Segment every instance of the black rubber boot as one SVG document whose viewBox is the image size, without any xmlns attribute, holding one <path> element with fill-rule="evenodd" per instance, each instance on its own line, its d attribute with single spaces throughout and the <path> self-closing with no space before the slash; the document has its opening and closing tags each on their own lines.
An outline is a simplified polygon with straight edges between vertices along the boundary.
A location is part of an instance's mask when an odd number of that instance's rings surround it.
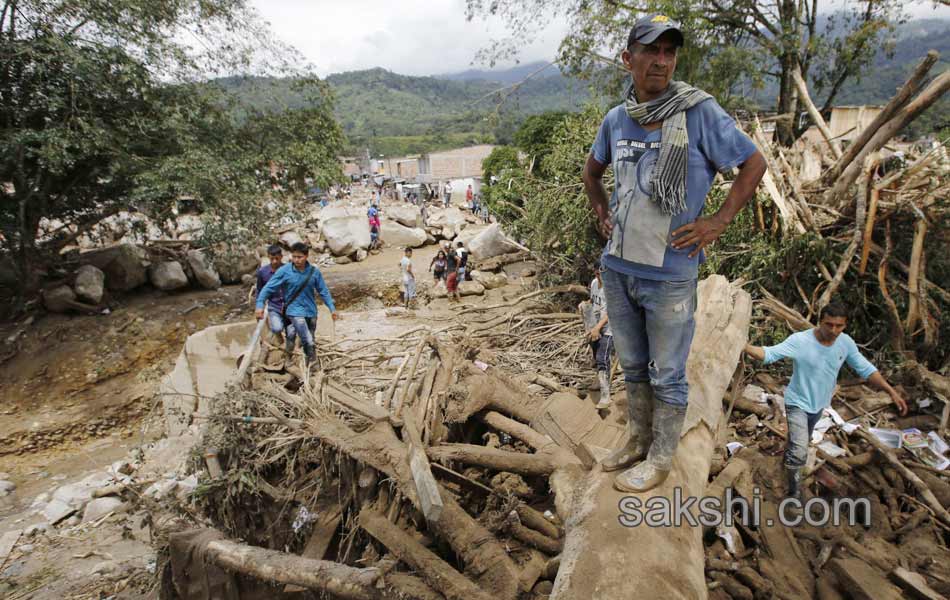
<svg viewBox="0 0 950 600">
<path fill-rule="evenodd" d="M 786 498 L 796 498 L 801 504 L 802 500 L 801 479 L 801 468 L 796 468 L 785 466 L 786 482 Z"/>
<path fill-rule="evenodd" d="M 304 346 L 304 351 L 306 359 L 306 364 L 308 368 L 316 361 L 316 357 L 315 348 L 312 344 Z"/>
<path fill-rule="evenodd" d="M 608 472 L 626 468 L 646 457 L 653 440 L 652 426 L 654 406 L 654 398 L 652 388 L 648 382 L 626 383 L 628 406 L 628 439 L 624 446 L 620 447 L 605 458 L 601 464 L 603 471 Z"/>
</svg>

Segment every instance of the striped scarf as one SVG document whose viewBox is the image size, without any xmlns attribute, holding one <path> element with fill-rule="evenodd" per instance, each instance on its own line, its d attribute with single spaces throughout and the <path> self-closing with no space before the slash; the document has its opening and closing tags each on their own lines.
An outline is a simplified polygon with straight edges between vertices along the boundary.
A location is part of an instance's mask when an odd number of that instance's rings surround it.
<svg viewBox="0 0 950 600">
<path fill-rule="evenodd" d="M 642 126 L 662 121 L 660 151 L 652 176 L 652 198 L 664 213 L 674 216 L 686 211 L 686 190 L 688 151 L 688 138 L 685 110 L 713 97 L 705 92 L 681 81 L 672 81 L 667 90 L 662 96 L 651 101 L 639 103 L 636 98 L 632 81 L 624 94 L 626 113 Z"/>
</svg>

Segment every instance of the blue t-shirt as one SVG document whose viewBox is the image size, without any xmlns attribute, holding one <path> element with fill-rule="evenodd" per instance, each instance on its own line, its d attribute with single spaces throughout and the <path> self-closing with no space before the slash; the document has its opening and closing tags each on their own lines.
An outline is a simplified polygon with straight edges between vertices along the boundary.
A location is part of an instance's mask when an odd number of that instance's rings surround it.
<svg viewBox="0 0 950 600">
<path fill-rule="evenodd" d="M 793 362 L 793 375 L 785 393 L 785 402 L 787 406 L 796 406 L 810 413 L 817 413 L 829 406 L 841 366 L 845 361 L 861 379 L 867 379 L 877 370 L 859 351 L 853 339 L 845 333 L 840 334 L 831 346 L 822 345 L 815 336 L 815 329 L 794 333 L 777 346 L 765 347 L 765 365 L 784 358 L 790 358 Z"/>
<path fill-rule="evenodd" d="M 687 256 L 695 247 L 673 249 L 670 245 L 673 230 L 695 221 L 702 213 L 706 197 L 717 171 L 728 171 L 746 161 L 757 149 L 751 139 L 737 128 L 735 122 L 712 98 L 686 110 L 688 150 L 686 197 L 687 210 L 676 216 L 665 214 L 650 197 L 652 190 L 651 181 L 661 142 L 661 127 L 648 132 L 628 115 L 623 105 L 616 106 L 605 116 L 591 150 L 594 159 L 613 168 L 615 183 L 609 206 L 613 216 L 613 232 L 604 252 L 603 265 L 611 270 L 647 279 L 681 281 L 697 278 L 699 261 L 704 260 L 702 252 L 692 259 Z"/>
</svg>

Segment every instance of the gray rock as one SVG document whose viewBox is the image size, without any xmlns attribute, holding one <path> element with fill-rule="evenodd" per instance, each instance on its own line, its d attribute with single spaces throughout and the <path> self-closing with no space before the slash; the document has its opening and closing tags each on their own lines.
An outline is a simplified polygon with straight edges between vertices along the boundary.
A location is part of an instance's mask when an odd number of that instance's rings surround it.
<svg viewBox="0 0 950 600">
<path fill-rule="evenodd" d="M 73 527 L 80 524 L 81 522 L 80 518 L 78 516 L 74 515 L 73 515 L 65 521 L 64 525 L 71 527 Z"/>
<path fill-rule="evenodd" d="M 366 216 L 362 214 L 341 214 L 322 221 L 322 227 L 321 232 L 331 253 L 337 256 L 348 256 L 360 248 L 367 249 L 371 242 L 369 228 Z M 321 213 L 322 220 L 325 214 Z M 325 208 L 324 212 L 328 212 Z"/>
<path fill-rule="evenodd" d="M 478 260 L 482 260 L 494 257 L 500 255 L 521 250 L 521 247 L 508 237 L 496 222 L 488 227 L 474 238 L 468 245 L 472 258 Z"/>
<path fill-rule="evenodd" d="M 296 243 L 300 243 L 304 241 L 299 234 L 295 231 L 288 231 L 280 235 L 279 240 L 285 247 L 289 248 Z"/>
<path fill-rule="evenodd" d="M 386 220 L 382 224 L 380 235 L 382 241 L 390 247 L 410 247 L 415 248 L 423 246 L 429 237 L 424 230 L 420 228 L 408 228 L 396 222 Z"/>
<path fill-rule="evenodd" d="M 72 303 L 76 301 L 76 295 L 70 287 L 66 285 L 61 285 L 51 289 L 42 291 L 43 301 L 45 308 L 51 312 L 62 313 L 66 312 L 72 307 Z"/>
<path fill-rule="evenodd" d="M 471 274 L 473 280 L 483 285 L 487 289 L 494 289 L 508 285 L 508 277 L 503 273 L 494 273 L 475 270 Z"/>
<path fill-rule="evenodd" d="M 255 272 L 259 265 L 259 261 L 252 247 L 237 246 L 219 248 L 214 257 L 213 267 L 218 273 L 221 282 L 228 284 L 240 283 L 244 275 Z"/>
<path fill-rule="evenodd" d="M 17 486 L 11 481 L 3 479 L 0 479 L 0 492 L 9 493 L 13 492 Z"/>
<path fill-rule="evenodd" d="M 362 262 L 368 258 L 368 252 L 363 248 L 357 250 L 354 257 L 356 262 Z"/>
<path fill-rule="evenodd" d="M 57 499 L 53 499 L 41 510 L 41 514 L 46 518 L 50 525 L 54 525 L 76 512 L 77 509 L 65 502 Z"/>
<path fill-rule="evenodd" d="M 130 244 L 120 244 L 110 247 L 84 252 L 80 258 L 81 262 L 93 265 L 104 272 L 106 285 L 110 290 L 127 291 L 140 286 L 147 282 L 147 269 L 150 264 L 146 253 L 143 248 Z"/>
<path fill-rule="evenodd" d="M 20 552 L 26 554 L 32 553 L 35 547 L 33 544 L 20 544 L 15 548 Z"/>
<path fill-rule="evenodd" d="M 385 208 L 385 216 L 389 219 L 393 220 L 406 227 L 413 228 L 419 227 L 423 224 L 422 219 L 421 211 L 419 207 L 409 204 L 399 204 L 391 206 Z"/>
<path fill-rule="evenodd" d="M 216 289 L 220 287 L 221 283 L 221 279 L 217 272 L 211 264 L 204 252 L 200 250 L 192 250 L 187 253 L 187 259 L 190 267 L 198 284 L 205 289 Z"/>
<path fill-rule="evenodd" d="M 82 521 L 84 523 L 94 522 L 111 512 L 126 512 L 127 506 L 121 499 L 109 496 L 95 499 L 91 501 L 86 505 Z"/>
<path fill-rule="evenodd" d="M 176 261 L 168 261 L 152 265 L 149 270 L 149 278 L 152 284 L 157 288 L 166 291 L 170 291 L 182 288 L 188 286 L 188 279 L 181 265 Z"/>
<path fill-rule="evenodd" d="M 476 281 L 465 281 L 458 284 L 459 295 L 463 296 L 478 295 L 483 295 L 485 291 L 485 286 Z"/>
<path fill-rule="evenodd" d="M 92 304 L 97 305 L 101 302 L 104 294 L 105 278 L 105 274 L 102 270 L 95 266 L 90 264 L 85 264 L 78 269 L 74 285 L 75 292 L 79 298 Z"/>
<path fill-rule="evenodd" d="M 348 264 L 352 263 L 353 261 L 350 257 L 346 256 L 338 256 L 334 258 L 334 262 L 337 264 L 341 265 Z"/>
</svg>

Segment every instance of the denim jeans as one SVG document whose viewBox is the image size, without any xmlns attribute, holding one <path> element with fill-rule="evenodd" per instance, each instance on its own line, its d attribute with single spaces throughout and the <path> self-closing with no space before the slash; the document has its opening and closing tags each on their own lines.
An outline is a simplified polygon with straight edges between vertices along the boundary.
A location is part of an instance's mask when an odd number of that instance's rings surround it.
<svg viewBox="0 0 950 600">
<path fill-rule="evenodd" d="M 283 318 L 280 312 L 269 310 L 267 314 L 268 327 L 272 333 L 277 334 L 283 333 L 285 328 Z"/>
<path fill-rule="evenodd" d="M 809 444 L 814 428 L 821 416 L 823 411 L 815 413 L 809 413 L 799 407 L 786 405 L 786 412 L 788 428 L 787 444 L 784 456 L 784 463 L 787 468 L 802 468 L 806 463 Z"/>
<path fill-rule="evenodd" d="M 314 339 L 317 321 L 317 317 L 288 317 L 292 323 L 287 327 L 287 346 L 292 349 L 298 334 L 301 341 L 301 346 L 305 348 L 314 346 Z"/>
<path fill-rule="evenodd" d="M 608 314 L 619 359 L 627 384 L 650 382 L 657 400 L 676 406 L 686 406 L 688 401 L 688 386 L 686 376 L 686 364 L 695 328 L 694 312 L 696 308 L 697 280 L 675 281 L 662 281 L 645 279 L 605 269 L 602 275 Z"/>
<path fill-rule="evenodd" d="M 609 371 L 611 358 L 613 353 L 613 335 L 603 335 L 596 341 L 589 342 L 598 371 Z"/>
</svg>

